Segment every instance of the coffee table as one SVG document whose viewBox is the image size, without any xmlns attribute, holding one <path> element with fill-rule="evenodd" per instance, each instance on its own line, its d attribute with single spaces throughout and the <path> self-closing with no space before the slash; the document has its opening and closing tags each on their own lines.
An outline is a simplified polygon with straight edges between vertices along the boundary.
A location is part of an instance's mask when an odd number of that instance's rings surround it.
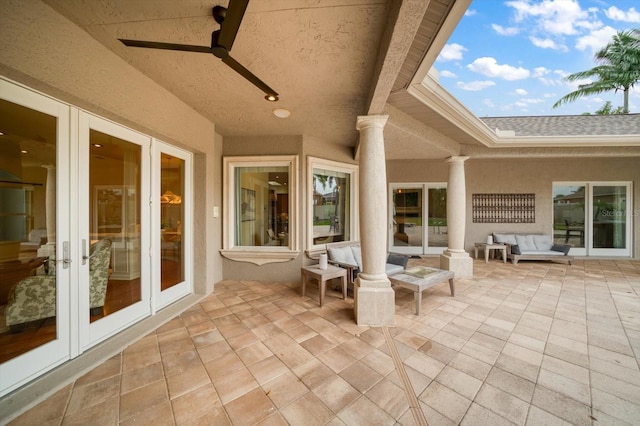
<svg viewBox="0 0 640 426">
<path fill-rule="evenodd" d="M 416 311 L 416 315 L 420 315 L 421 302 L 422 298 L 422 292 L 427 289 L 448 279 L 452 298 L 455 294 L 454 280 L 455 276 L 454 272 L 445 270 L 422 266 L 417 266 L 408 269 L 403 272 L 392 275 L 388 277 L 392 284 L 414 291 L 414 296 Z"/>
<path fill-rule="evenodd" d="M 301 267 L 302 289 L 302 296 L 305 296 L 306 285 L 309 278 L 318 280 L 319 289 L 319 305 L 322 307 L 326 291 L 326 281 L 335 278 L 341 278 L 341 282 L 343 294 L 343 299 L 347 300 L 347 269 L 332 265 L 328 265 L 326 269 L 320 269 L 318 264 Z"/>
</svg>

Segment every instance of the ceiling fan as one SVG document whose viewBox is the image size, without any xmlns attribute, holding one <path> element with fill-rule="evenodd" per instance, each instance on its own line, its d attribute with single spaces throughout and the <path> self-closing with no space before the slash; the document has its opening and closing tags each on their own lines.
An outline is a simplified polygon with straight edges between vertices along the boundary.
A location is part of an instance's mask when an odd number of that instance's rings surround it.
<svg viewBox="0 0 640 426">
<path fill-rule="evenodd" d="M 204 46 L 188 45 L 148 41 L 124 39 L 119 39 L 125 46 L 204 53 L 209 53 L 219 58 L 226 64 L 260 89 L 266 94 L 265 98 L 269 101 L 274 102 L 278 100 L 278 94 L 250 71 L 234 59 L 229 55 L 248 4 L 249 0 L 229 0 L 229 7 L 216 6 L 212 8 L 212 14 L 215 21 L 220 25 L 220 29 L 212 33 L 211 47 Z"/>
</svg>

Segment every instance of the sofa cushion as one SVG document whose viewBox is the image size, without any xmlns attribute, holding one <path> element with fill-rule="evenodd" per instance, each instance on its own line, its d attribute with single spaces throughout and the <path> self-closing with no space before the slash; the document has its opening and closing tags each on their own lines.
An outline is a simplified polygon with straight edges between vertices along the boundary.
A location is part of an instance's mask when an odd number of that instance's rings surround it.
<svg viewBox="0 0 640 426">
<path fill-rule="evenodd" d="M 551 250 L 552 246 L 553 246 L 553 242 L 550 235 L 532 235 L 536 249 L 541 250 L 547 251 Z"/>
<path fill-rule="evenodd" d="M 517 242 L 514 234 L 508 234 L 494 233 L 494 239 L 496 243 L 501 243 L 515 245 L 517 244 Z"/>
<path fill-rule="evenodd" d="M 391 275 L 399 273 L 404 271 L 406 269 L 400 265 L 399 265 L 387 263 L 385 265 L 385 272 L 387 275 Z"/>
<path fill-rule="evenodd" d="M 361 271 L 363 270 L 362 259 L 361 247 L 359 246 L 351 246 L 352 253 L 359 270 Z"/>
<path fill-rule="evenodd" d="M 516 243 L 519 247 L 521 252 L 529 251 L 533 251 L 537 250 L 533 237 L 533 235 L 515 235 Z"/>
<path fill-rule="evenodd" d="M 356 261 L 350 246 L 343 247 L 334 247 L 328 248 L 328 253 L 331 260 L 338 262 L 355 266 L 358 265 Z"/>
<path fill-rule="evenodd" d="M 550 250 L 553 251 L 562 253 L 565 255 L 567 255 L 569 253 L 571 246 L 567 245 L 558 244 L 554 244 L 551 248 Z"/>
<path fill-rule="evenodd" d="M 409 259 L 409 257 L 404 255 L 396 254 L 389 254 L 386 262 L 387 264 L 391 264 L 398 265 L 405 269 Z"/>
</svg>

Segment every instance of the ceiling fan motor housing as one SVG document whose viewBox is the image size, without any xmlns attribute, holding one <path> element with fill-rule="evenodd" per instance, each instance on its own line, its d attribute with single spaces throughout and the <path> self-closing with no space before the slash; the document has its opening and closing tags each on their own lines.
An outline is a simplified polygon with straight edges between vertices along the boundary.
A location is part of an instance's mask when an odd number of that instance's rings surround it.
<svg viewBox="0 0 640 426">
<path fill-rule="evenodd" d="M 220 30 L 215 30 L 212 34 L 211 48 L 213 55 L 221 59 L 226 57 L 229 56 L 229 51 L 224 47 L 218 44 L 219 37 L 220 33 Z"/>
</svg>

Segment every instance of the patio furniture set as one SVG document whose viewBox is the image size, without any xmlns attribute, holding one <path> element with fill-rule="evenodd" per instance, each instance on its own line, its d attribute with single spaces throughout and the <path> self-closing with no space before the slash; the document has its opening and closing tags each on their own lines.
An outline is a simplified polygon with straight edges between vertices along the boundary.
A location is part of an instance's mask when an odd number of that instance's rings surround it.
<svg viewBox="0 0 640 426">
<path fill-rule="evenodd" d="M 515 265 L 520 260 L 545 260 L 566 262 L 570 265 L 573 257 L 568 254 L 571 246 L 564 244 L 555 244 L 551 236 L 535 234 L 508 234 L 496 233 L 491 237 L 494 242 L 480 243 L 475 243 L 474 248 L 476 260 L 480 249 L 484 251 L 485 262 L 488 262 L 490 257 L 499 253 L 504 263 L 509 259 Z M 353 291 L 354 280 L 362 269 L 362 258 L 360 244 L 356 242 L 326 244 L 326 250 L 329 260 L 329 265 L 322 269 L 318 264 L 306 266 L 301 268 L 302 286 L 302 293 L 304 297 L 308 280 L 314 279 L 318 282 L 320 297 L 320 307 L 322 307 L 325 298 L 327 281 L 337 278 L 341 278 L 341 291 L 345 300 L 349 289 Z M 454 284 L 455 274 L 451 271 L 444 270 L 422 266 L 418 266 L 407 269 L 408 256 L 397 254 L 389 254 L 385 267 L 385 271 L 392 285 L 408 289 L 414 292 L 416 316 L 420 314 L 420 309 L 423 292 L 427 289 L 448 280 L 452 298 L 455 294 Z"/>
</svg>

